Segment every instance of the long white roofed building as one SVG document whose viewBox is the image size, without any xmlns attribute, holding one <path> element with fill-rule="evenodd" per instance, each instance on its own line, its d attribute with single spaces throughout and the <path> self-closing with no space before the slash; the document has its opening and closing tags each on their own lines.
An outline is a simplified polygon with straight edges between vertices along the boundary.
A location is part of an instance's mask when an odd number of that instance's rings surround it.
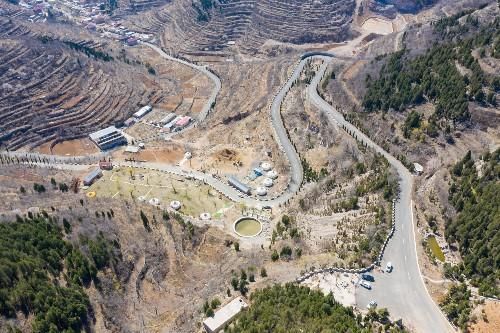
<svg viewBox="0 0 500 333">
<path fill-rule="evenodd" d="M 90 134 L 89 136 L 92 141 L 102 150 L 107 150 L 117 146 L 127 144 L 127 140 L 120 130 L 118 130 L 115 126 L 111 126 L 106 128 Z"/>
<path fill-rule="evenodd" d="M 210 317 L 204 320 L 203 325 L 207 333 L 216 333 L 225 327 L 225 325 L 231 322 L 234 317 L 238 314 L 244 309 L 248 307 L 248 305 L 241 297 L 237 297 L 223 307 L 215 313 L 213 317 Z"/>
</svg>

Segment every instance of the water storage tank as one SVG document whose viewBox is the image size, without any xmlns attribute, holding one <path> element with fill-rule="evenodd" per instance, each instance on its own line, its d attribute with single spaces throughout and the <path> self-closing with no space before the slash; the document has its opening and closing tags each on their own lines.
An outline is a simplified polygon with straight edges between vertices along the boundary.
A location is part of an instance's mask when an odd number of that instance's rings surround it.
<svg viewBox="0 0 500 333">
<path fill-rule="evenodd" d="M 272 187 L 273 185 L 273 180 L 270 178 L 265 178 L 262 184 L 263 186 L 268 187 Z"/>
<path fill-rule="evenodd" d="M 175 210 L 179 210 L 181 207 L 181 203 L 178 201 L 173 201 L 170 203 L 170 207 Z"/>
<path fill-rule="evenodd" d="M 140 202 L 144 202 L 146 199 L 146 197 L 144 196 L 139 196 L 138 199 Z"/>
<path fill-rule="evenodd" d="M 211 217 L 210 213 L 208 213 L 204 212 L 206 213 L 201 213 L 200 215 L 200 219 L 206 221 L 206 220 L 210 220 L 211 218 Z"/>
<path fill-rule="evenodd" d="M 278 173 L 274 170 L 269 171 L 267 174 L 266 174 L 268 178 L 270 178 L 274 180 L 275 179 L 278 177 Z"/>
<path fill-rule="evenodd" d="M 267 193 L 267 189 L 264 187 L 258 187 L 256 190 L 257 195 L 261 196 L 265 196 Z"/>
<path fill-rule="evenodd" d="M 268 172 L 266 171 L 270 171 L 272 169 L 272 165 L 271 164 L 267 162 L 263 162 L 261 165 L 262 170 Z"/>
<path fill-rule="evenodd" d="M 154 206 L 158 206 L 160 202 L 158 198 L 153 198 L 149 200 L 149 204 Z"/>
</svg>

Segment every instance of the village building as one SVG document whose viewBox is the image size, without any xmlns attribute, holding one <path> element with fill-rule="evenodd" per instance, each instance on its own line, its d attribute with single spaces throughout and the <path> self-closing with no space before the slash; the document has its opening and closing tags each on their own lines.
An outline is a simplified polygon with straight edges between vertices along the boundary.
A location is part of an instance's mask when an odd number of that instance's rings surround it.
<svg viewBox="0 0 500 333">
<path fill-rule="evenodd" d="M 422 165 L 418 163 L 414 163 L 414 170 L 417 175 L 421 175 L 422 174 L 424 169 Z"/>
<path fill-rule="evenodd" d="M 106 128 L 90 134 L 89 136 L 92 141 L 102 150 L 106 150 L 121 145 L 127 144 L 127 139 L 123 135 L 121 131 L 114 126 L 111 126 Z"/>
<path fill-rule="evenodd" d="M 249 306 L 241 297 L 237 297 L 223 307 L 215 313 L 213 317 L 210 317 L 204 320 L 203 325 L 207 333 L 217 333 L 233 320 L 232 319 L 243 310 Z"/>
<path fill-rule="evenodd" d="M 95 181 L 101 177 L 102 177 L 102 172 L 100 168 L 98 168 L 88 173 L 83 180 L 83 182 L 84 186 L 88 186 L 92 185 Z"/>
</svg>

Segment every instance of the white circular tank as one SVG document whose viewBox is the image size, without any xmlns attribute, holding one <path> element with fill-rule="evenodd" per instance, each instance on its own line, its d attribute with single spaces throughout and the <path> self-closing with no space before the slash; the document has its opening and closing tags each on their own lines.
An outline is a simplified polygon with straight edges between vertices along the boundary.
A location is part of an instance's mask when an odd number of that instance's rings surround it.
<svg viewBox="0 0 500 333">
<path fill-rule="evenodd" d="M 149 204 L 153 205 L 154 206 L 158 206 L 160 202 L 161 201 L 157 198 L 152 198 L 149 200 Z"/>
<path fill-rule="evenodd" d="M 278 173 L 274 170 L 269 171 L 267 174 L 266 174 L 268 178 L 270 178 L 274 180 L 275 179 L 278 177 Z"/>
<path fill-rule="evenodd" d="M 273 180 L 270 178 L 265 178 L 262 184 L 263 186 L 268 187 L 272 187 L 274 184 Z"/>
<path fill-rule="evenodd" d="M 184 155 L 185 159 L 191 159 L 192 157 L 192 153 L 190 152 L 186 152 Z"/>
<path fill-rule="evenodd" d="M 138 199 L 140 202 L 144 202 L 146 199 L 146 197 L 144 196 L 139 196 Z"/>
<path fill-rule="evenodd" d="M 272 169 L 272 165 L 271 164 L 267 162 L 263 162 L 261 165 L 261 169 L 262 167 L 263 171 L 267 171 L 266 172 L 271 170 Z"/>
<path fill-rule="evenodd" d="M 257 195 L 261 196 L 265 196 L 267 193 L 267 189 L 264 187 L 258 187 L 256 190 Z"/>
<path fill-rule="evenodd" d="M 210 220 L 211 218 L 211 217 L 210 213 L 204 212 L 206 213 L 201 213 L 200 215 L 200 219 L 206 221 L 206 220 Z"/>
<path fill-rule="evenodd" d="M 170 207 L 175 210 L 179 210 L 181 207 L 181 203 L 178 201 L 175 200 L 170 203 Z"/>
</svg>

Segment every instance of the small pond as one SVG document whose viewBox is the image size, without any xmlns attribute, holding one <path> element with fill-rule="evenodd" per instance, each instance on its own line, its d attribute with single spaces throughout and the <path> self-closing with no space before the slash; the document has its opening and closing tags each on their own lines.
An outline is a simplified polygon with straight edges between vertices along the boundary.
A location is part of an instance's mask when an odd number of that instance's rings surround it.
<svg viewBox="0 0 500 333">
<path fill-rule="evenodd" d="M 256 219 L 249 217 L 242 217 L 236 221 L 234 225 L 234 229 L 235 233 L 242 237 L 253 237 L 257 235 L 261 232 L 262 228 L 262 226 L 261 222 Z"/>
<path fill-rule="evenodd" d="M 436 258 L 442 262 L 446 261 L 445 260 L 445 257 L 435 237 L 431 236 L 432 237 L 428 237 L 427 242 L 429 247 Z"/>
</svg>

